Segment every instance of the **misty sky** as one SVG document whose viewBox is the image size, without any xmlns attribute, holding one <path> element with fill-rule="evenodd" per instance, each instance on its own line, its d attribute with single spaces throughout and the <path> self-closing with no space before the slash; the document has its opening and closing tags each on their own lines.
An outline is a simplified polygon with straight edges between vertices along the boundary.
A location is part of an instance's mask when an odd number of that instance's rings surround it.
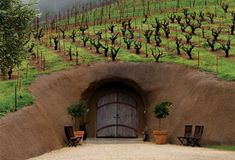
<svg viewBox="0 0 235 160">
<path fill-rule="evenodd" d="M 52 13 L 59 10 L 63 10 L 69 8 L 70 8 L 75 4 L 80 5 L 86 3 L 92 2 L 94 5 L 94 3 L 98 3 L 103 0 L 39 0 L 39 5 L 40 11 L 45 13 L 46 12 L 50 12 Z M 28 0 L 21 0 L 24 2 L 30 1 Z"/>
</svg>

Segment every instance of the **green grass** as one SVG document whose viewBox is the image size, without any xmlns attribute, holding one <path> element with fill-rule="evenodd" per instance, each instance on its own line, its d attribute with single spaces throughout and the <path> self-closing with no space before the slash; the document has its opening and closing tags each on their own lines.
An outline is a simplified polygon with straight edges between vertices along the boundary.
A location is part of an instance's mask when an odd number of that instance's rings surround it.
<svg viewBox="0 0 235 160">
<path fill-rule="evenodd" d="M 46 71 L 42 71 L 41 69 L 36 68 L 32 65 L 29 66 L 27 77 L 26 76 L 26 66 L 25 66 L 28 62 L 25 61 L 20 68 L 21 81 L 20 85 L 17 85 L 17 81 L 16 80 L 6 81 L 0 81 L 0 118 L 9 112 L 11 112 L 15 111 L 15 87 L 17 86 L 17 109 L 33 104 L 34 100 L 34 98 L 29 92 L 27 88 L 35 79 L 37 77 L 42 75 L 46 75 L 52 72 L 63 70 L 68 68 L 73 65 L 75 64 L 71 63 L 64 63 L 64 61 L 54 52 L 42 46 L 39 46 L 39 52 L 44 54 L 42 55 L 46 57 L 46 67 L 47 67 Z"/>
<path fill-rule="evenodd" d="M 192 7 L 193 0 L 180 0 L 180 10 L 177 11 L 176 6 L 177 6 L 176 1 L 167 1 L 160 3 L 156 3 L 156 0 L 149 0 L 150 4 L 150 16 L 147 23 L 143 25 L 142 24 L 144 12 L 143 5 L 146 13 L 148 2 L 146 0 L 145 7 L 140 0 L 136 0 L 134 5 L 131 0 L 125 2 L 127 4 L 120 3 L 120 7 L 115 3 L 108 6 L 103 10 L 103 15 L 101 15 L 101 8 L 94 9 L 84 16 L 83 21 L 81 16 L 77 18 L 79 23 L 87 21 L 94 23 L 94 19 L 100 19 L 101 16 L 104 23 L 104 19 L 113 20 L 117 20 L 121 17 L 138 17 L 134 20 L 132 25 L 139 29 L 143 29 L 141 32 L 135 31 L 135 41 L 145 40 L 143 34 L 143 30 L 152 29 L 151 24 L 155 22 L 155 16 L 162 20 L 166 18 L 173 10 L 178 15 L 182 15 L 182 8 L 186 7 L 193 11 L 199 12 L 202 11 L 207 11 L 216 12 L 215 24 L 209 25 L 203 21 L 202 25 L 206 27 L 217 27 L 221 25 L 227 30 L 232 18 L 230 14 L 224 14 L 218 3 L 217 5 L 218 0 L 207 0 L 207 5 L 204 4 L 204 0 L 196 0 L 195 7 Z M 43 45 L 39 45 L 38 50 L 46 59 L 46 70 L 44 71 L 38 68 L 33 65 L 29 65 L 28 73 L 26 78 L 26 64 L 30 61 L 25 61 L 20 68 L 20 74 L 22 78 L 21 83 L 21 88 L 17 86 L 18 95 L 17 98 L 17 109 L 34 103 L 34 98 L 28 91 L 28 86 L 38 77 L 42 75 L 46 75 L 50 73 L 67 69 L 75 65 L 74 61 L 71 62 L 64 59 L 68 55 L 69 47 L 71 46 L 74 58 L 76 50 L 78 51 L 79 64 L 88 64 L 111 61 L 110 57 L 106 58 L 101 54 L 96 54 L 93 49 L 91 52 L 89 41 L 86 48 L 80 47 L 69 40 L 61 41 L 61 46 L 65 45 L 66 54 L 63 57 L 53 50 Z M 186 55 L 182 53 L 185 56 L 177 56 L 175 49 L 175 39 L 168 39 L 162 36 L 162 46 L 158 48 L 164 52 L 164 56 L 159 60 L 162 62 L 180 64 L 196 68 L 200 70 L 212 73 L 222 79 L 231 80 L 235 80 L 235 70 L 234 59 L 219 57 L 219 73 L 216 72 L 216 55 L 208 51 L 209 47 L 198 30 L 197 35 L 193 37 L 192 42 L 201 45 L 193 50 L 193 54 L 194 60 L 189 60 Z M 145 42 L 141 50 L 144 54 L 140 55 L 135 54 L 135 50 L 127 50 L 125 44 L 119 35 L 117 42 L 122 46 L 117 57 L 117 61 L 128 62 L 153 62 L 155 61 L 151 55 L 151 49 L 155 48 L 153 43 L 147 45 L 147 51 Z M 7 113 L 15 110 L 15 99 L 14 101 L 16 80 L 12 80 L 10 81 L 0 81 L 0 117 L 4 116 Z M 178 36 L 184 40 L 184 37 L 180 30 L 180 26 L 177 24 L 171 24 L 170 27 L 177 31 L 172 31 L 171 36 L 174 37 Z M 94 33 L 101 30 L 104 32 L 105 24 L 97 25 L 97 21 L 95 26 L 89 26 L 89 33 L 95 37 Z M 231 55 L 235 56 L 235 38 L 230 36 L 233 46 L 231 50 Z M 231 0 L 227 0 L 230 6 L 229 9 L 229 13 L 235 9 L 235 3 Z M 219 40 L 227 40 L 228 36 L 224 34 L 219 37 Z M 75 24 L 75 17 L 70 17 L 69 24 Z M 198 68 L 197 57 L 198 51 L 200 54 L 200 65 Z M 121 24 L 115 24 L 116 26 L 115 31 L 120 30 Z M 207 29 L 205 32 L 206 36 L 211 35 L 211 31 Z M 63 24 L 67 23 L 67 20 L 62 20 L 57 24 Z M 80 35 L 75 39 L 81 43 L 81 36 Z M 111 36 L 110 32 L 106 32 L 107 38 Z M 66 33 L 67 35 L 71 33 L 72 29 Z M 125 13 L 125 15 L 120 15 L 121 11 Z M 106 43 L 103 39 L 101 43 Z M 215 48 L 219 48 L 218 43 Z M 151 41 L 153 42 L 154 38 L 152 37 Z M 146 53 L 149 57 L 145 57 Z M 103 53 L 102 48 L 101 51 Z"/>
<path fill-rule="evenodd" d="M 231 151 L 235 152 L 235 146 L 223 145 L 218 145 L 214 146 L 204 146 L 204 147 L 212 149 L 221 150 L 227 151 Z"/>
</svg>

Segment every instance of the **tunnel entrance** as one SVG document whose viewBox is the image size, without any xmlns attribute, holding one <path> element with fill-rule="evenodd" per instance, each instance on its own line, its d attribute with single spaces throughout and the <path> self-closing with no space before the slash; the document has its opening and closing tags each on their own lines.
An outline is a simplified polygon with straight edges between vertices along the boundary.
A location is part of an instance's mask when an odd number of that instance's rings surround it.
<svg viewBox="0 0 235 160">
<path fill-rule="evenodd" d="M 96 82 L 91 85 L 84 95 L 87 97 L 86 100 L 90 106 L 90 110 L 86 118 L 87 123 L 87 127 L 88 137 L 107 138 L 140 138 L 144 129 L 146 125 L 145 114 L 145 104 L 141 95 L 141 90 L 136 83 L 130 80 L 116 79 L 109 79 L 100 82 Z"/>
<path fill-rule="evenodd" d="M 123 90 L 119 89 L 116 89 L 116 90 L 110 93 L 104 95 L 98 100 L 97 105 L 97 126 L 96 135 L 98 138 L 100 137 L 125 138 L 134 138 L 138 137 L 137 128 L 138 124 L 137 119 L 138 121 L 137 112 L 137 103 L 128 91 Z"/>
</svg>

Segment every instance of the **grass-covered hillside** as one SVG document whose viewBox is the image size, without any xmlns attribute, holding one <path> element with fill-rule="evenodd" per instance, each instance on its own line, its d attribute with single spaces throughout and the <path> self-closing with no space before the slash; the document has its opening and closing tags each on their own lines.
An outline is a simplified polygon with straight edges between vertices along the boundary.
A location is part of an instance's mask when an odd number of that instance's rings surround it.
<svg viewBox="0 0 235 160">
<path fill-rule="evenodd" d="M 188 66 L 214 74 L 219 78 L 227 80 L 235 80 L 235 42 L 233 32 L 235 29 L 235 3 L 231 0 L 226 1 L 216 0 L 151 0 L 147 1 L 137 0 L 121 0 L 109 5 L 103 5 L 103 7 L 93 9 L 89 9 L 89 5 L 85 6 L 84 11 L 77 10 L 75 7 L 64 13 L 60 13 L 56 16 L 46 17 L 40 22 L 40 25 L 34 24 L 34 34 L 31 41 L 28 45 L 31 56 L 22 64 L 22 66 L 14 71 L 14 80 L 0 80 L 0 117 L 7 113 L 28 105 L 32 104 L 34 100 L 28 91 L 27 88 L 36 78 L 54 72 L 70 68 L 77 65 L 101 62 L 139 62 L 174 63 Z"/>
</svg>

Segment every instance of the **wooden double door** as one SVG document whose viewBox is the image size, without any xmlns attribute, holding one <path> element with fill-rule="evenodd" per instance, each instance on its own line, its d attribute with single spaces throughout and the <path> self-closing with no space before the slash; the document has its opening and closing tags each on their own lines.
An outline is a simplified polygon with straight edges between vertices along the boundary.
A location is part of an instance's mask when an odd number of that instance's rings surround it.
<svg viewBox="0 0 235 160">
<path fill-rule="evenodd" d="M 137 106 L 136 102 L 132 96 L 126 92 L 118 91 L 116 91 L 109 94 L 107 94 L 100 98 L 97 103 L 97 126 L 96 135 L 98 138 L 101 137 L 105 137 L 122 138 L 126 137 L 131 138 L 136 138 L 138 134 L 137 131 Z"/>
</svg>

